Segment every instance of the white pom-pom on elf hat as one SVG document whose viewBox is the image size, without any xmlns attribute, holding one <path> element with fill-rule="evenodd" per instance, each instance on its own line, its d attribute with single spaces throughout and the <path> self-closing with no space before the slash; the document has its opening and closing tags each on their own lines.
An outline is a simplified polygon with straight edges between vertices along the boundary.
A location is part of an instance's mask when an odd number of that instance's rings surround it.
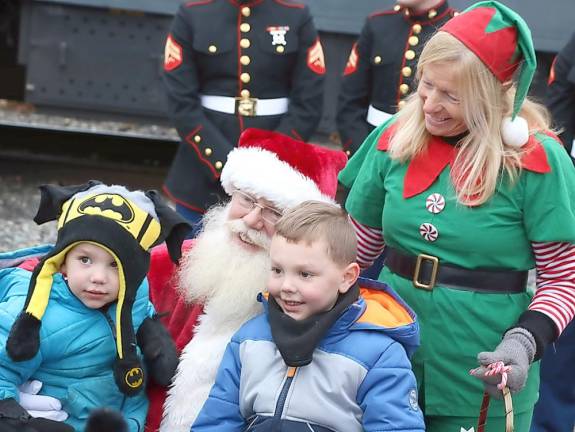
<svg viewBox="0 0 575 432">
<path fill-rule="evenodd" d="M 527 121 L 518 115 L 527 93 L 536 69 L 536 58 L 530 30 L 525 22 L 516 12 L 496 1 L 483 1 L 475 4 L 447 22 L 440 30 L 450 33 L 475 53 L 497 78 L 502 83 L 510 82 L 517 71 L 516 81 L 517 85 L 511 116 L 503 119 L 501 126 L 501 134 L 503 142 L 509 146 L 520 147 L 528 143 L 529 133 Z"/>
</svg>

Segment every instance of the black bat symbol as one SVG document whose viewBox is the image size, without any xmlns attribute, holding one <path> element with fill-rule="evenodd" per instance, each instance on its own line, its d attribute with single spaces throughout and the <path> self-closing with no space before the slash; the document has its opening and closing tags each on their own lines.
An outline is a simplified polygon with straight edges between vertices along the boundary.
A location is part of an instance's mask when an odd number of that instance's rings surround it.
<svg viewBox="0 0 575 432">
<path fill-rule="evenodd" d="M 135 388 L 136 388 L 142 385 L 143 381 L 143 371 L 139 368 L 132 368 L 126 373 L 125 377 L 125 381 L 130 387 Z"/>
<path fill-rule="evenodd" d="M 107 210 L 111 210 L 119 216 L 117 219 L 124 223 L 128 223 L 132 221 L 134 217 L 134 213 L 131 207 L 122 196 L 118 195 L 103 194 L 94 196 L 87 199 L 79 205 L 78 210 L 80 213 L 87 214 L 94 214 L 103 213 Z M 118 205 L 114 205 L 114 198 L 121 203 Z M 91 212 L 87 210 L 91 208 Z"/>
</svg>

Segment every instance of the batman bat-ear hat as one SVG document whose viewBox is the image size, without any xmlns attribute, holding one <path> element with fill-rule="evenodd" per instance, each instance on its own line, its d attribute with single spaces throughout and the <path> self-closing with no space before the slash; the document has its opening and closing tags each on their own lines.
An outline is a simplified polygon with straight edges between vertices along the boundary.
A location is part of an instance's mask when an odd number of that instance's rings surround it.
<svg viewBox="0 0 575 432">
<path fill-rule="evenodd" d="M 164 204 L 156 192 L 129 191 L 122 186 L 108 186 L 96 181 L 91 181 L 83 185 L 63 187 L 52 185 L 41 186 L 41 201 L 35 220 L 38 224 L 58 218 L 58 232 L 56 244 L 51 252 L 44 257 L 33 271 L 24 308 L 12 326 L 6 345 L 7 352 L 14 361 L 25 361 L 35 356 L 40 346 L 39 332 L 42 318 L 48 306 L 53 275 L 58 272 L 68 252 L 77 244 L 87 242 L 100 246 L 113 256 L 118 268 L 119 286 L 115 326 L 117 357 L 114 367 L 114 376 L 119 389 L 126 394 L 135 394 L 143 388 L 144 372 L 136 350 L 136 341 L 132 321 L 132 308 L 137 289 L 145 277 L 149 267 L 149 249 L 165 240 L 173 260 L 179 259 L 180 247 L 188 228 L 188 224 Z"/>
</svg>

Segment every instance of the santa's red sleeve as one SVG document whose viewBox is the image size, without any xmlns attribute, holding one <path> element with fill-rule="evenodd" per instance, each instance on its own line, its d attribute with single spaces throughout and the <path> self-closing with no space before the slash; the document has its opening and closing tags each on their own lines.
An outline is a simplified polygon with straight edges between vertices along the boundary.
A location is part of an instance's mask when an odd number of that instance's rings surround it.
<svg viewBox="0 0 575 432">
<path fill-rule="evenodd" d="M 171 261 L 166 246 L 163 244 L 151 249 L 151 260 L 148 278 L 150 289 L 150 299 L 158 313 L 162 315 L 162 323 L 166 326 L 175 342 L 179 354 L 191 339 L 197 320 L 202 311 L 202 306 L 186 303 L 176 289 L 176 265 Z M 150 404 L 147 417 L 145 431 L 150 432 L 158 431 L 162 416 L 163 405 L 166 397 L 166 388 L 157 385 L 150 381 L 148 385 L 147 391 Z M 183 254 L 193 246 L 193 240 L 186 240 L 183 245 L 182 250 Z"/>
</svg>

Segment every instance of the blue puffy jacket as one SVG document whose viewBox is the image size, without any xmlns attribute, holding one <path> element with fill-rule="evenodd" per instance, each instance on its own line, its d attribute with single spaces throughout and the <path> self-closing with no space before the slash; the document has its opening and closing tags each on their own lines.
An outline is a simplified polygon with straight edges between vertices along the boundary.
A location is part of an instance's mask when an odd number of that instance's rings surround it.
<svg viewBox="0 0 575 432">
<path fill-rule="evenodd" d="M 36 379 L 44 383 L 40 393 L 60 399 L 63 409 L 70 415 L 66 421 L 78 431 L 83 431 L 88 416 L 91 410 L 97 407 L 108 407 L 121 411 L 128 423 L 130 432 L 143 431 L 148 405 L 145 391 L 129 398 L 120 392 L 113 377 L 113 364 L 116 357 L 116 347 L 112 328 L 115 324 L 116 303 L 112 304 L 106 312 L 88 308 L 73 295 L 60 274 L 54 274 L 50 299 L 42 321 L 40 333 L 40 350 L 35 357 L 27 361 L 13 362 L 6 353 L 6 340 L 12 324 L 24 306 L 31 276 L 29 271 L 14 267 L 0 270 L 0 399 L 14 398 L 18 401 L 18 386 L 30 379 Z M 145 318 L 153 315 L 154 309 L 148 298 L 148 285 L 146 279 L 138 289 L 132 312 L 135 333 Z M 47 246 L 0 254 L 0 266 L 14 265 L 27 257 L 45 255 L 51 248 Z"/>
<path fill-rule="evenodd" d="M 311 363 L 299 368 L 288 367 L 283 360 L 273 340 L 268 320 L 268 304 L 262 297 L 266 312 L 243 325 L 228 345 L 210 394 L 191 430 L 195 432 L 269 431 L 276 430 L 330 432 L 391 431 L 420 432 L 425 430 L 422 413 L 418 406 L 416 381 L 408 358 L 419 345 L 419 333 L 415 314 L 389 287 L 376 281 L 360 280 L 361 297 L 344 311 L 315 349 Z"/>
</svg>

